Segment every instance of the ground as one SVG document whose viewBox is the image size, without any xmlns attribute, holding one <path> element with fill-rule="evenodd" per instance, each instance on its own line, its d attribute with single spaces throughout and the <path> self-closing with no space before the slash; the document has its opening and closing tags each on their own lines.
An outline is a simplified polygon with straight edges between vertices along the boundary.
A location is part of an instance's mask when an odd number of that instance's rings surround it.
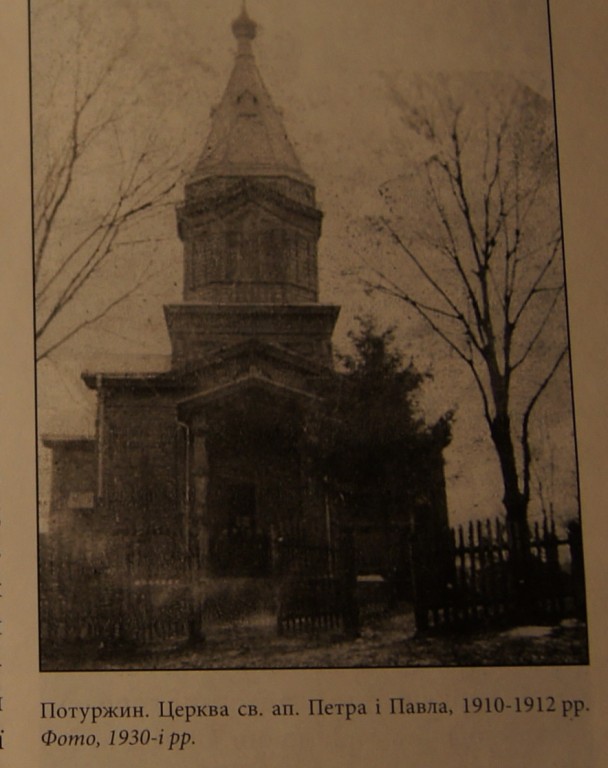
<svg viewBox="0 0 608 768">
<path fill-rule="evenodd" d="M 110 653 L 108 648 L 88 649 L 45 660 L 44 669 L 198 669 L 396 667 L 540 665 L 587 664 L 588 660 L 586 626 L 570 619 L 557 626 L 530 627 L 437 636 L 417 636 L 411 611 L 376 618 L 365 625 L 357 639 L 345 639 L 325 633 L 314 638 L 304 635 L 281 637 L 277 635 L 275 619 L 271 614 L 263 614 L 247 622 L 217 624 L 208 628 L 204 644 L 196 649 L 183 646 L 151 648 L 147 651 Z"/>
</svg>

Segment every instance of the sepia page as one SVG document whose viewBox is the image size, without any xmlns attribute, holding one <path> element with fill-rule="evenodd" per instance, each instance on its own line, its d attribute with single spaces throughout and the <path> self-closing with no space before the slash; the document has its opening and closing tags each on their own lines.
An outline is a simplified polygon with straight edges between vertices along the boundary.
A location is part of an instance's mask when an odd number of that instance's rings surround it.
<svg viewBox="0 0 608 768">
<path fill-rule="evenodd" d="M 602 599 L 607 574 L 603 553 L 606 268 L 604 262 L 606 12 L 594 3 L 496 0 L 256 2 L 29 0 L 0 8 L 2 51 L 2 234 L 3 252 L 0 546 L 0 764 L 10 766 L 391 765 L 451 766 L 602 765 L 606 659 Z"/>
</svg>

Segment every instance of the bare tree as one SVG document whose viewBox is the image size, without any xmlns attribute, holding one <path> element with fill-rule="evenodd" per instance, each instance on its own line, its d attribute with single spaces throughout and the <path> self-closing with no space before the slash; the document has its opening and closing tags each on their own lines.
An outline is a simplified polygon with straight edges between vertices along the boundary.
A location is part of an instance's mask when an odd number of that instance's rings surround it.
<svg viewBox="0 0 608 768">
<path fill-rule="evenodd" d="M 392 296 L 412 308 L 468 369 L 482 402 L 483 412 L 500 466 L 507 519 L 519 532 L 526 532 L 532 482 L 531 420 L 537 404 L 567 356 L 562 248 L 552 111 L 548 101 L 521 84 L 501 80 L 490 90 L 469 82 L 464 89 L 441 80 L 421 85 L 413 99 L 391 85 L 391 94 L 408 129 L 412 153 L 420 152 L 409 172 L 386 183 L 381 190 L 388 212 L 375 221 L 377 231 L 388 234 L 406 270 L 374 266 L 368 289 Z"/>
<path fill-rule="evenodd" d="M 43 38 L 44 19 L 34 15 L 33 136 L 34 160 L 34 257 L 37 360 L 44 359 L 86 327 L 94 324 L 127 299 L 150 277 L 150 261 L 115 281 L 102 274 L 116 254 L 143 243 L 153 249 L 154 235 L 146 235 L 142 225 L 167 204 L 180 178 L 183 161 L 175 150 L 168 150 L 155 125 L 142 130 L 137 124 L 140 87 L 150 74 L 135 67 L 130 55 L 135 30 L 126 30 L 123 39 L 100 46 L 95 37 L 98 15 L 86 14 L 86 3 L 71 6 L 72 44 L 49 71 L 51 37 Z M 41 8 L 50 16 L 64 12 L 63 7 L 51 4 Z"/>
</svg>

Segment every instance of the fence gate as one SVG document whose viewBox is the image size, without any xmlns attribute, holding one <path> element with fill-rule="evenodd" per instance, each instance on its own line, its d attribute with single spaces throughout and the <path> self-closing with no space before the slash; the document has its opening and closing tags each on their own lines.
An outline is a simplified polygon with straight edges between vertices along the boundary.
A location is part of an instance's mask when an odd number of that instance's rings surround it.
<svg viewBox="0 0 608 768">
<path fill-rule="evenodd" d="M 277 624 L 279 634 L 305 633 L 312 634 L 330 630 L 338 631 L 351 636 L 357 635 L 359 630 L 358 611 L 356 599 L 356 578 L 351 534 L 343 534 L 337 546 L 312 544 L 300 539 L 286 539 L 277 541 L 277 564 L 280 577 L 280 592 Z"/>
</svg>

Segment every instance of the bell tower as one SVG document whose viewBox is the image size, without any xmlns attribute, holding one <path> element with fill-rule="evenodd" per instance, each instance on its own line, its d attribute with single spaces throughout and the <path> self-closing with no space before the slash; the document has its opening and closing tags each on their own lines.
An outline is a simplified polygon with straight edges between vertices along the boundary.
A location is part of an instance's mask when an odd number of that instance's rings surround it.
<svg viewBox="0 0 608 768">
<path fill-rule="evenodd" d="M 244 9 L 231 27 L 238 44 L 233 69 L 220 103 L 212 111 L 211 129 L 198 163 L 186 183 L 184 203 L 177 210 L 178 232 L 184 248 L 183 302 L 164 307 L 172 345 L 174 367 L 191 362 L 213 350 L 253 337 L 329 364 L 331 360 L 331 338 L 339 307 L 318 304 L 317 244 L 321 233 L 322 214 L 316 205 L 314 184 L 302 168 L 284 127 L 281 112 L 275 107 L 257 68 L 252 48 L 258 27 Z"/>
</svg>

